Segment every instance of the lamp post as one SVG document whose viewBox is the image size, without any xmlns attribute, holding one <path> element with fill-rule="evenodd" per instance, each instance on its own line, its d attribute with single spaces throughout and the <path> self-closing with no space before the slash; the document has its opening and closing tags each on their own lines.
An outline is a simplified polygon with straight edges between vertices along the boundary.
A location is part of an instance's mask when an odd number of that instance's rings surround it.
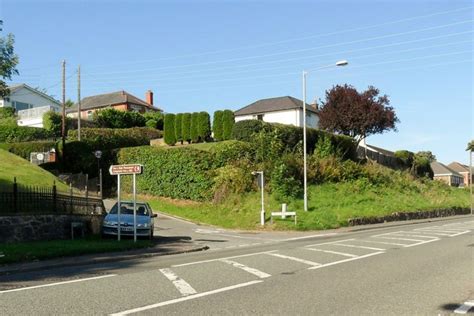
<svg viewBox="0 0 474 316">
<path fill-rule="evenodd" d="M 100 194 L 100 195 L 101 200 L 103 196 L 102 187 L 102 171 L 100 167 L 100 159 L 102 155 L 102 151 L 98 150 L 94 152 L 95 157 L 97 158 L 98 174 L 98 186 Z"/>
<path fill-rule="evenodd" d="M 474 215 L 474 206 L 473 185 L 473 168 L 472 161 L 473 151 L 471 148 L 469 151 L 470 157 L 469 176 L 468 183 L 470 186 L 470 193 L 471 211 L 471 215 Z"/>
<path fill-rule="evenodd" d="M 306 77 L 308 73 L 307 71 L 303 71 L 303 99 L 303 140 L 304 174 L 304 211 L 308 211 L 308 206 L 307 185 L 307 157 L 306 122 Z M 345 66 L 349 63 L 345 60 L 341 60 L 331 65 L 321 67 L 313 70 L 318 70 L 328 68 L 335 66 Z"/>
</svg>

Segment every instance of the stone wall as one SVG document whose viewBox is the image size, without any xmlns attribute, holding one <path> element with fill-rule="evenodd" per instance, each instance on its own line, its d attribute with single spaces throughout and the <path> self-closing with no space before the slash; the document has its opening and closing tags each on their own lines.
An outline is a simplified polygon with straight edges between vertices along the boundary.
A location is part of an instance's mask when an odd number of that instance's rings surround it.
<svg viewBox="0 0 474 316">
<path fill-rule="evenodd" d="M 363 225 L 370 224 L 374 224 L 395 221 L 413 220 L 431 218 L 452 216 L 459 215 L 465 215 L 470 214 L 470 209 L 466 208 L 456 207 L 451 208 L 430 210 L 424 211 L 402 212 L 396 212 L 386 216 L 374 217 L 369 217 L 353 218 L 348 220 L 349 226 Z"/>
<path fill-rule="evenodd" d="M 99 234 L 104 216 L 105 215 L 92 214 L 94 215 L 22 215 L 0 216 L 0 242 L 8 242 L 29 241 L 40 240 L 67 239 L 71 239 L 71 222 L 80 222 L 84 223 L 85 234 Z"/>
</svg>

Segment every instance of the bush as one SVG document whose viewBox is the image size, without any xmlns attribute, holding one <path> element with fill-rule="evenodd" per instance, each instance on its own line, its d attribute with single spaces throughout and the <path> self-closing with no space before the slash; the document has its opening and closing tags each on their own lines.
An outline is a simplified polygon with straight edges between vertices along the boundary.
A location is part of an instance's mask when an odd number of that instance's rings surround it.
<svg viewBox="0 0 474 316">
<path fill-rule="evenodd" d="M 144 173 L 136 178 L 139 192 L 179 199 L 188 199 L 201 201 L 210 199 L 212 195 L 213 179 L 213 155 L 208 152 L 187 147 L 180 147 L 172 149 L 164 149 L 147 146 L 142 147 L 124 148 L 119 151 L 118 158 L 118 163 L 122 164 L 133 163 L 139 163 L 144 165 Z M 130 183 L 129 178 L 124 184 L 129 187 Z"/>
<path fill-rule="evenodd" d="M 191 126 L 191 114 L 189 113 L 185 113 L 183 114 L 182 123 L 182 135 L 183 141 L 188 141 L 186 142 L 191 143 L 191 134 L 190 130 Z"/>
<path fill-rule="evenodd" d="M 263 121 L 255 120 L 244 120 L 235 123 L 232 130 L 232 138 L 236 140 L 244 141 L 249 142 L 252 140 L 252 136 L 256 133 L 258 133 L 265 128 L 265 124 Z"/>
<path fill-rule="evenodd" d="M 270 183 L 272 192 L 276 200 L 280 202 L 287 202 L 287 198 L 295 198 L 300 197 L 303 192 L 301 182 L 294 178 L 291 171 L 285 163 L 278 163 L 274 169 L 271 175 L 271 179 Z"/>
<path fill-rule="evenodd" d="M 162 138 L 161 131 L 155 129 L 144 127 L 134 127 L 136 128 L 122 129 L 94 128 L 81 128 L 81 141 L 86 143 L 95 150 L 102 150 L 126 147 L 139 146 L 148 145 L 151 139 Z M 70 130 L 68 133 L 68 140 L 73 141 L 77 141 L 77 130 Z"/>
<path fill-rule="evenodd" d="M 251 175 L 251 170 L 248 164 L 242 164 L 238 165 L 227 165 L 220 168 L 216 170 L 216 177 L 214 178 L 213 193 L 213 202 L 217 203 L 221 202 L 231 194 L 233 193 L 237 194 L 241 194 L 247 192 L 251 190 L 254 182 L 254 178 L 252 174 Z"/>
<path fill-rule="evenodd" d="M 94 155 L 94 148 L 89 144 L 83 141 L 69 141 L 65 143 L 65 154 L 62 146 L 62 142 L 58 142 L 58 152 L 62 169 L 68 172 L 73 173 L 90 173 L 90 170 L 97 169 L 97 161 Z"/>
<path fill-rule="evenodd" d="M 45 113 L 44 114 L 42 120 L 43 124 L 43 128 L 52 134 L 56 136 L 60 136 L 61 135 L 62 127 L 62 115 L 53 111 L 49 111 Z"/>
<path fill-rule="evenodd" d="M 214 112 L 213 121 L 213 127 L 212 125 L 213 133 L 213 138 L 217 141 L 222 141 L 223 139 L 223 121 L 222 119 L 223 115 L 223 111 L 222 111 L 219 110 Z"/>
<path fill-rule="evenodd" d="M 175 119 L 175 135 L 176 141 L 183 143 L 182 124 L 183 114 L 181 113 L 177 113 Z"/>
<path fill-rule="evenodd" d="M 56 141 L 34 141 L 32 142 L 6 143 L 0 144 L 0 148 L 8 151 L 27 160 L 31 159 L 30 158 L 30 153 L 35 152 L 47 152 L 54 148 L 56 150 Z"/>
<path fill-rule="evenodd" d="M 238 141 L 234 140 L 229 140 L 231 141 L 226 141 L 217 143 L 212 147 L 211 147 L 210 151 L 214 156 L 215 162 L 217 167 L 222 167 L 229 163 L 244 159 L 249 160 L 253 160 L 255 156 L 255 147 L 252 143 Z"/>
<path fill-rule="evenodd" d="M 165 115 L 164 124 L 164 139 L 165 143 L 171 146 L 174 146 L 176 142 L 175 120 L 175 115 L 169 113 Z"/>
<path fill-rule="evenodd" d="M 413 166 L 414 157 L 414 153 L 407 150 L 401 150 L 395 152 L 394 155 L 398 160 L 401 165 L 407 168 L 411 168 L 412 164 Z"/>
<path fill-rule="evenodd" d="M 164 122 L 164 114 L 158 111 L 151 111 L 143 114 L 143 116 L 146 120 L 146 126 L 154 128 L 161 130 L 163 130 Z M 153 126 L 152 123 L 156 123 Z M 149 123 L 147 122 L 152 121 Z"/>
<path fill-rule="evenodd" d="M 211 134 L 210 117 L 208 113 L 206 112 L 199 112 L 198 117 L 198 136 L 201 142 L 202 141 L 209 141 Z"/>
<path fill-rule="evenodd" d="M 195 112 L 191 114 L 190 136 L 190 138 L 193 143 L 197 143 L 200 141 L 199 134 L 199 128 L 198 130 L 199 122 L 199 113 L 197 112 Z"/>
<path fill-rule="evenodd" d="M 150 119 L 146 121 L 146 125 L 147 127 L 156 129 L 157 127 L 157 121 L 154 119 Z"/>
<path fill-rule="evenodd" d="M 42 128 L 38 128 L 25 126 L 7 125 L 0 125 L 0 142 L 6 142 L 10 143 L 19 142 L 31 141 L 52 139 L 54 135 Z"/>
<path fill-rule="evenodd" d="M 140 114 L 136 112 L 121 111 L 111 108 L 108 108 L 94 112 L 93 119 L 98 125 L 99 127 L 106 128 L 122 128 L 141 127 L 145 126 L 146 122 L 145 117 Z"/>
<path fill-rule="evenodd" d="M 15 109 L 11 107 L 0 107 L 0 119 L 16 118 L 15 117 Z"/>
<path fill-rule="evenodd" d="M 232 139 L 232 132 L 235 121 L 234 112 L 230 110 L 224 110 L 222 114 L 222 131 L 223 129 L 222 136 L 223 140 L 228 140 Z"/>
</svg>

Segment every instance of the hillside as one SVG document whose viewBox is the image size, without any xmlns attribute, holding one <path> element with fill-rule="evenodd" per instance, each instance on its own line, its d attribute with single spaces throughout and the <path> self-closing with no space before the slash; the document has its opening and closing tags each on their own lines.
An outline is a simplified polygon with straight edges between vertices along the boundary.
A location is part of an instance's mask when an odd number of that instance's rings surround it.
<svg viewBox="0 0 474 316">
<path fill-rule="evenodd" d="M 58 188 L 58 190 L 66 191 L 68 187 L 52 174 L 46 171 L 41 168 L 30 163 L 26 160 L 4 150 L 0 149 L 0 185 L 7 185 L 13 182 L 14 177 L 16 177 L 19 184 L 33 186 L 51 186 L 55 180 Z"/>
</svg>

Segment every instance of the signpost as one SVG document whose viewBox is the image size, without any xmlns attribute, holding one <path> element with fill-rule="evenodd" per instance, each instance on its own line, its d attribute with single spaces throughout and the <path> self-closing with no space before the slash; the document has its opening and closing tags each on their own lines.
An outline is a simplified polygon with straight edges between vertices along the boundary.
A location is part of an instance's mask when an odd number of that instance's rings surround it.
<svg viewBox="0 0 474 316">
<path fill-rule="evenodd" d="M 120 218 L 121 208 L 121 190 L 120 185 L 121 175 L 133 175 L 133 207 L 134 229 L 134 242 L 138 241 L 137 240 L 137 234 L 136 211 L 136 174 L 141 174 L 143 171 L 143 166 L 139 164 L 129 164 L 125 165 L 111 165 L 108 172 L 112 175 L 117 175 L 117 201 L 118 199 L 117 206 L 118 206 L 117 217 L 118 224 L 117 229 L 117 237 L 120 242 L 121 232 Z"/>
<path fill-rule="evenodd" d="M 264 172 L 262 171 L 256 171 L 251 173 L 253 174 L 251 175 L 257 175 L 257 183 L 259 187 L 261 190 L 261 205 L 260 222 L 263 227 L 265 224 L 265 217 L 264 198 L 264 186 L 265 188 L 264 179 Z"/>
</svg>

